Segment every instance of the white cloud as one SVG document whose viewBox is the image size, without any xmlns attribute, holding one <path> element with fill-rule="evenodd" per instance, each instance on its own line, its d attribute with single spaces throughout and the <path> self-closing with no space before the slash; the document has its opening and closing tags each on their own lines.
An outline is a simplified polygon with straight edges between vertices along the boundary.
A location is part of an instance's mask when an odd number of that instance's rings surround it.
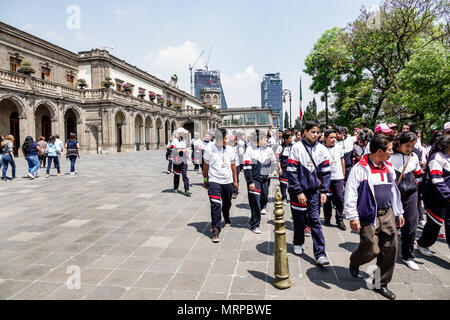
<svg viewBox="0 0 450 320">
<path fill-rule="evenodd" d="M 32 26 L 31 24 L 28 24 L 24 25 L 21 29 L 26 32 L 30 32 L 32 30 Z"/>
<path fill-rule="evenodd" d="M 48 40 L 56 42 L 63 42 L 64 40 L 64 38 L 62 36 L 57 33 L 53 31 L 52 31 L 45 33 L 45 36 Z"/>
<path fill-rule="evenodd" d="M 244 72 L 239 72 L 233 75 L 229 76 L 223 73 L 221 75 L 222 84 L 228 107 L 230 108 L 239 107 L 260 106 L 261 102 L 260 91 L 260 85 L 261 79 L 252 66 L 248 66 Z"/>
<path fill-rule="evenodd" d="M 121 8 L 117 8 L 114 10 L 114 14 L 119 15 L 123 15 L 124 13 L 124 12 Z"/>
<path fill-rule="evenodd" d="M 180 89 L 190 93 L 190 81 L 189 64 L 193 64 L 201 53 L 201 51 L 194 42 L 187 41 L 178 46 L 169 46 L 163 49 L 159 50 L 156 54 L 150 53 L 145 56 L 146 61 L 145 66 L 151 74 L 156 76 L 160 75 L 160 78 L 166 81 L 170 80 L 171 75 L 176 74 L 178 77 L 178 85 Z M 201 57 L 194 69 L 204 67 L 205 62 Z"/>
</svg>

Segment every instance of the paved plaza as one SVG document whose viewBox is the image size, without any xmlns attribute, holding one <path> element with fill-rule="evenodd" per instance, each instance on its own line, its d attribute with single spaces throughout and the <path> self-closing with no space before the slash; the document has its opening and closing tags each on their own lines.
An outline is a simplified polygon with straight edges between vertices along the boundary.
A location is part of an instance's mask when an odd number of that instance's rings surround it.
<svg viewBox="0 0 450 320">
<path fill-rule="evenodd" d="M 63 159 L 63 177 L 57 177 L 54 168 L 50 178 L 46 179 L 42 168 L 40 178 L 33 182 L 25 178 L 27 166 L 23 158 L 17 160 L 18 180 L 0 183 L 0 299 L 269 299 L 354 299 L 385 300 L 381 296 L 368 289 L 365 283 L 371 263 L 361 267 L 363 277 L 356 279 L 351 277 L 348 270 L 349 256 L 359 243 L 359 235 L 351 232 L 347 221 L 347 232 L 334 227 L 324 227 L 327 253 L 332 265 L 322 268 L 315 266 L 311 238 L 306 238 L 303 256 L 293 255 L 292 235 L 293 227 L 288 206 L 284 205 L 287 222 L 288 257 L 292 288 L 278 291 L 272 284 L 274 278 L 273 239 L 273 200 L 275 184 L 272 182 L 267 215 L 263 216 L 260 236 L 247 229 L 250 213 L 244 179 L 241 172 L 241 192 L 233 204 L 231 212 L 231 226 L 222 230 L 220 243 L 214 245 L 210 238 L 210 206 L 206 190 L 202 188 L 202 175 L 193 173 L 191 164 L 188 173 L 193 198 L 171 192 L 173 177 L 161 172 L 167 169 L 163 150 L 146 152 L 102 155 L 82 155 L 77 164 L 78 175 L 68 176 L 69 164 Z M 445 241 L 439 240 L 431 249 L 435 252 L 435 258 L 426 258 L 416 253 L 420 271 L 411 271 L 398 259 L 390 289 L 396 293 L 398 299 L 450 299 L 450 252 Z M 80 289 L 69 289 L 65 283 L 72 274 L 67 272 L 70 265 L 80 267 L 81 285 Z"/>
</svg>

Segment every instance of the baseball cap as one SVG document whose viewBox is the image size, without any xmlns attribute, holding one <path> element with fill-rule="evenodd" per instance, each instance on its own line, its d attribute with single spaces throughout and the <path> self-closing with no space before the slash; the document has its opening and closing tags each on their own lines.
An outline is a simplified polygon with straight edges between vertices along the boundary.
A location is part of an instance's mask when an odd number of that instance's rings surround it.
<svg viewBox="0 0 450 320">
<path fill-rule="evenodd" d="M 392 128 L 396 128 L 397 130 L 398 127 L 396 123 L 391 123 L 387 126 L 392 129 Z"/>
<path fill-rule="evenodd" d="M 446 122 L 444 125 L 444 130 L 445 132 L 449 132 L 450 130 L 450 122 Z"/>
<path fill-rule="evenodd" d="M 379 132 L 380 131 L 384 133 L 390 133 L 392 131 L 386 123 L 380 123 L 382 124 L 378 124 L 375 129 L 375 132 Z"/>
</svg>

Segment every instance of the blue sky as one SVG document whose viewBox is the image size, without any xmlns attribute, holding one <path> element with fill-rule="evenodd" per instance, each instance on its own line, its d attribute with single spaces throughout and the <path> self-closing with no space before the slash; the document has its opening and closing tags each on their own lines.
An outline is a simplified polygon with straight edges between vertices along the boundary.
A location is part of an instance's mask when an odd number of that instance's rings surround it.
<svg viewBox="0 0 450 320">
<path fill-rule="evenodd" d="M 293 91 L 293 118 L 298 117 L 299 93 L 299 77 L 303 79 L 303 108 L 315 96 L 309 89 L 311 78 L 303 73 L 305 57 L 309 54 L 315 42 L 324 31 L 335 26 L 344 27 L 358 16 L 362 6 L 370 8 L 381 0 L 292 0 L 266 1 L 245 0 L 211 1 L 202 0 L 184 1 L 52 1 L 0 1 L 0 21 L 52 42 L 74 52 L 109 46 L 115 49 L 107 49 L 114 55 L 167 81 L 173 73 L 178 75 L 180 88 L 190 93 L 188 65 L 193 63 L 201 52 L 205 50 L 204 58 L 212 46 L 208 69 L 220 69 L 222 82 L 229 107 L 260 106 L 260 83 L 264 74 L 280 72 L 284 87 Z M 66 13 L 71 4 L 80 8 L 80 29 L 67 28 L 67 21 L 74 12 Z M 205 61 L 201 58 L 196 67 L 203 67 Z M 284 107 L 287 111 L 290 107 L 285 103 Z M 319 101 L 319 110 L 324 105 Z"/>
</svg>

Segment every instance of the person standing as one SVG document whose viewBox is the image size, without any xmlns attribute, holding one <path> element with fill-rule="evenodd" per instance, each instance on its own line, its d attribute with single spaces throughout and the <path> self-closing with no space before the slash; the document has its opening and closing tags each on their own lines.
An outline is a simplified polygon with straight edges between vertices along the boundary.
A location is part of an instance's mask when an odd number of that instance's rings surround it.
<svg viewBox="0 0 450 320">
<path fill-rule="evenodd" d="M 3 154 L 0 149 L 0 169 L 1 169 L 3 165 L 2 156 L 3 158 Z M 2 137 L 0 134 L 0 147 L 1 145 L 1 144 L 4 140 L 5 139 L 3 135 Z"/>
<path fill-rule="evenodd" d="M 58 162 L 61 166 L 61 162 L 60 157 L 64 150 L 64 144 L 60 138 L 59 134 L 56 134 L 55 137 L 55 145 L 59 151 L 58 156 Z M 56 161 L 54 164 L 54 168 L 57 169 L 56 165 Z"/>
<path fill-rule="evenodd" d="M 199 170 L 201 162 L 202 162 L 202 153 L 203 143 L 198 132 L 194 132 L 194 139 L 192 139 L 191 143 L 192 155 L 192 159 L 194 166 L 194 172 L 201 173 Z"/>
<path fill-rule="evenodd" d="M 320 203 L 325 203 L 327 198 L 326 194 L 329 190 L 331 174 L 329 154 L 324 146 L 318 143 L 318 139 L 320 134 L 320 126 L 317 121 L 311 120 L 306 122 L 305 127 L 305 137 L 293 146 L 289 157 L 287 170 L 288 177 L 291 212 L 293 218 L 294 228 L 294 253 L 301 255 L 303 252 L 302 246 L 305 240 L 305 227 L 307 224 L 310 228 L 313 241 L 314 252 L 314 256 L 318 265 L 328 265 L 329 261 L 325 252 L 325 241 L 320 220 Z"/>
<path fill-rule="evenodd" d="M 173 167 L 174 179 L 174 192 L 178 194 L 178 189 L 180 177 L 180 173 L 183 178 L 185 196 L 189 197 L 193 194 L 189 191 L 189 180 L 187 176 L 188 158 L 189 149 L 187 147 L 187 143 L 183 136 L 189 132 L 183 128 L 178 128 L 176 131 L 176 138 L 172 142 L 173 149 L 172 150 Z"/>
<path fill-rule="evenodd" d="M 377 134 L 372 138 L 370 146 L 370 154 L 365 155 L 352 169 L 346 184 L 344 210 L 345 217 L 350 221 L 351 230 L 360 233 L 360 243 L 357 249 L 351 254 L 350 259 L 349 271 L 353 277 L 357 278 L 359 274 L 359 267 L 377 257 L 377 265 L 380 270 L 380 281 L 374 286 L 374 291 L 393 301 L 396 295 L 386 287 L 392 278 L 397 254 L 397 227 L 404 226 L 403 209 L 399 190 L 396 183 L 396 176 L 394 168 L 388 160 L 393 152 L 393 144 L 390 136 Z"/>
<path fill-rule="evenodd" d="M 324 146 L 325 146 L 329 153 L 331 161 L 331 180 L 329 193 L 327 193 L 327 200 L 324 205 L 323 211 L 324 210 L 325 223 L 326 227 L 331 225 L 332 209 L 332 202 L 336 208 L 336 223 L 339 229 L 345 231 L 346 227 L 343 221 L 344 219 L 343 211 L 344 203 L 344 174 L 345 170 L 344 151 L 342 147 L 336 145 L 336 138 L 337 132 L 333 129 L 329 129 L 324 132 L 325 142 Z"/>
<path fill-rule="evenodd" d="M 418 211 L 418 183 L 421 182 L 422 174 L 420 162 L 418 157 L 413 151 L 417 138 L 413 132 L 405 131 L 400 134 L 397 141 L 394 144 L 394 153 L 391 157 L 390 160 L 395 170 L 397 178 L 396 182 L 400 192 L 404 213 L 405 224 L 401 229 L 401 249 L 403 261 L 411 270 L 418 271 L 419 267 L 413 259 L 414 244 L 418 223 L 419 214 Z"/>
<path fill-rule="evenodd" d="M 277 163 L 275 155 L 272 149 L 267 146 L 267 136 L 258 129 L 256 129 L 251 136 L 252 143 L 248 146 L 244 155 L 244 175 L 247 183 L 249 204 L 251 209 L 250 230 L 257 234 L 261 234 L 260 223 L 262 210 L 268 202 L 268 187 L 271 174 L 276 175 L 276 169 Z"/>
<path fill-rule="evenodd" d="M 204 162 L 203 158 L 205 150 L 206 150 L 207 146 L 211 141 L 211 135 L 207 132 L 205 132 L 203 140 L 202 153 L 202 159 L 201 166 L 200 164 L 202 171 L 200 172 L 203 172 L 203 168 Z"/>
<path fill-rule="evenodd" d="M 204 182 L 204 188 L 208 190 L 208 194 L 211 206 L 211 212 L 212 240 L 215 244 L 220 241 L 219 236 L 221 229 L 221 217 L 224 216 L 225 225 L 231 225 L 229 210 L 230 212 L 233 190 L 238 190 L 237 174 L 235 161 L 236 155 L 235 151 L 227 144 L 227 133 L 226 129 L 216 129 L 214 143 L 210 143 L 205 151 L 204 158 L 203 176 Z"/>
<path fill-rule="evenodd" d="M 343 129 L 344 130 L 343 135 L 343 146 L 344 152 L 345 172 L 345 176 L 344 180 L 347 181 L 350 172 L 353 165 L 353 153 L 354 144 L 357 140 L 357 136 L 348 135 L 348 130 L 345 126 Z"/>
<path fill-rule="evenodd" d="M 429 153 L 429 157 L 427 163 L 423 192 L 423 197 L 427 215 L 427 220 L 421 237 L 417 242 L 418 251 L 425 256 L 431 257 L 434 255 L 429 248 L 435 243 L 439 235 L 439 230 L 444 224 L 447 243 L 450 249 L 450 134 L 445 134 L 439 138 Z"/>
<path fill-rule="evenodd" d="M 39 167 L 40 165 L 38 155 L 39 153 L 43 152 L 39 147 L 37 143 L 36 144 L 31 136 L 27 136 L 24 141 L 22 148 L 23 153 L 28 164 L 28 177 L 33 180 L 39 176 Z"/>
<path fill-rule="evenodd" d="M 47 143 L 44 136 L 41 136 L 39 142 L 37 142 L 38 145 L 40 149 L 39 155 L 38 156 L 40 164 L 40 168 L 45 168 L 46 166 L 47 155 L 46 151 L 47 147 Z"/>
<path fill-rule="evenodd" d="M 168 143 L 166 147 L 166 159 L 168 162 L 168 170 L 165 172 L 168 174 L 172 173 L 173 162 L 172 155 L 172 150 L 173 148 L 172 141 L 177 138 L 176 137 L 175 132 L 174 132 L 171 139 Z"/>
<path fill-rule="evenodd" d="M 7 177 L 6 175 L 8 167 L 8 165 L 11 165 L 12 173 L 12 180 L 16 179 L 16 168 L 14 156 L 14 137 L 11 135 L 7 135 L 5 139 L 1 142 L 0 147 L 1 145 L 2 161 L 3 165 L 2 174 L 2 181 L 7 181 Z"/>
<path fill-rule="evenodd" d="M 70 161 L 71 165 L 70 171 L 70 175 L 72 175 L 76 174 L 75 166 L 76 160 L 79 156 L 79 152 L 80 148 L 79 143 L 76 139 L 76 134 L 74 133 L 70 133 L 69 135 L 69 139 L 66 143 L 65 147 L 66 151 L 66 159 L 67 157 Z"/>
<path fill-rule="evenodd" d="M 236 169 L 237 179 L 237 184 L 239 187 L 239 182 L 240 164 L 239 159 L 238 148 L 236 139 L 237 139 L 236 135 L 232 135 L 228 137 L 227 142 L 227 146 L 230 146 L 234 153 L 235 158 L 234 159 Z M 239 193 L 238 187 L 233 190 L 233 194 L 232 199 L 236 199 Z"/>
<path fill-rule="evenodd" d="M 62 176 L 61 175 L 59 160 L 58 156 L 60 152 L 60 151 L 58 147 L 55 142 L 56 140 L 54 136 L 50 136 L 49 139 L 46 149 L 46 151 L 48 155 L 48 160 L 46 172 L 46 179 L 47 177 L 48 179 L 50 171 L 52 162 L 53 160 L 55 164 L 57 169 L 58 176 Z"/>
<path fill-rule="evenodd" d="M 282 137 L 282 144 L 278 148 L 275 156 L 279 159 L 278 163 L 278 167 L 280 184 L 280 190 L 282 195 L 282 199 L 286 204 L 287 202 L 288 176 L 287 170 L 289 155 L 293 145 L 292 142 L 293 136 L 289 130 L 284 130 Z"/>
</svg>

